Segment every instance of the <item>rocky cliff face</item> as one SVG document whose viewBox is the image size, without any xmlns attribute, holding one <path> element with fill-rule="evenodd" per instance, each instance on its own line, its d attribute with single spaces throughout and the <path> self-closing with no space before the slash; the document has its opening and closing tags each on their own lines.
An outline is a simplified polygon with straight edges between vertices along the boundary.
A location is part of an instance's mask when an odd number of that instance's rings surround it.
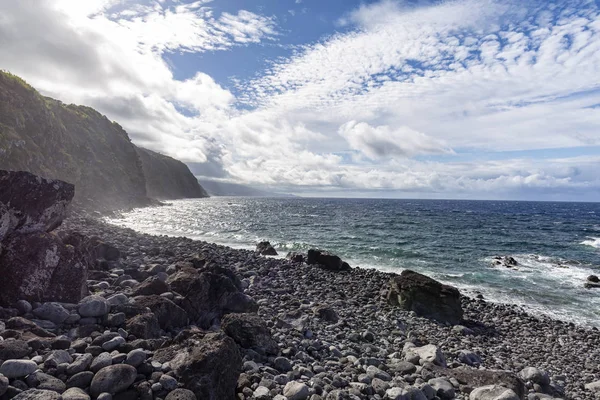
<svg viewBox="0 0 600 400">
<path fill-rule="evenodd" d="M 146 178 L 146 184 L 147 194 L 151 197 L 159 199 L 194 198 L 208 197 L 207 193 L 185 164 L 180 161 L 164 155 L 142 148 L 136 147 L 137 151 L 141 161 L 144 174 Z"/>
<path fill-rule="evenodd" d="M 46 178 L 63 180 L 75 185 L 75 204 L 93 209 L 113 209 L 144 205 L 149 203 L 146 193 L 146 182 L 139 157 L 134 146 L 124 129 L 90 107 L 70 105 L 43 96 L 21 79 L 9 73 L 0 71 L 0 169 L 28 171 Z"/>
</svg>

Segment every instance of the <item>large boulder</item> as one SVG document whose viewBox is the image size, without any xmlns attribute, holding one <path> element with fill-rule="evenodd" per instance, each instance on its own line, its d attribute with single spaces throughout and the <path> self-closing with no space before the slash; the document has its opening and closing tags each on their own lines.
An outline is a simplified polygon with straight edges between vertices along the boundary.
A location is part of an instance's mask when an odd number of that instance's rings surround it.
<svg viewBox="0 0 600 400">
<path fill-rule="evenodd" d="M 176 273 L 170 276 L 167 282 L 172 290 L 185 297 L 180 305 L 187 313 L 191 321 L 197 323 L 200 327 L 207 328 L 219 321 L 222 315 L 229 313 L 255 312 L 259 309 L 257 303 L 241 291 L 237 281 L 231 277 L 231 271 L 225 271 L 221 268 L 198 270 L 191 267 L 183 267 Z"/>
<path fill-rule="evenodd" d="M 152 295 L 150 296 L 139 296 L 134 298 L 136 305 L 149 308 L 156 317 L 161 328 L 165 330 L 186 326 L 188 321 L 188 317 L 185 311 L 170 300 L 165 297 L 156 295 Z"/>
<path fill-rule="evenodd" d="M 312 265 L 319 265 L 321 268 L 332 271 L 347 271 L 351 269 L 350 265 L 337 256 L 324 251 L 313 249 L 309 249 L 307 256 L 307 264 Z"/>
<path fill-rule="evenodd" d="M 242 362 L 237 346 L 233 340 L 222 332 L 214 333 L 207 333 L 195 330 L 187 330 L 178 335 L 170 345 L 156 351 L 152 360 L 164 363 L 168 361 L 179 382 L 194 393 L 198 399 L 209 400 L 234 399 L 234 397 Z"/>
<path fill-rule="evenodd" d="M 242 347 L 248 349 L 254 349 L 260 353 L 273 354 L 277 354 L 279 350 L 277 342 L 273 338 L 264 321 L 256 314 L 243 313 L 245 314 L 229 314 L 224 316 L 221 322 L 221 326 L 224 332 L 231 337 Z"/>
<path fill-rule="evenodd" d="M 2 251 L 0 255 L 0 275 L 4 278 L 0 279 L 0 304 L 13 304 L 17 301 L 22 299 L 39 302 L 52 301 L 76 303 L 87 294 L 87 270 L 88 260 L 85 254 L 75 247 L 66 243 L 57 236 L 51 233 L 40 232 L 20 235 L 12 235 L 2 243 Z"/>
<path fill-rule="evenodd" d="M 278 255 L 278 254 L 274 247 L 267 241 L 263 241 L 258 243 L 256 248 L 256 252 L 262 255 Z"/>
<path fill-rule="evenodd" d="M 26 233 L 49 232 L 58 227 L 66 216 L 67 209 L 74 195 L 74 185 L 62 181 L 45 179 L 28 172 L 18 171 L 8 171 L 0 170 L 0 242 L 13 233 L 22 234 Z"/>
<path fill-rule="evenodd" d="M 390 304 L 399 306 L 408 311 L 414 311 L 417 315 L 452 324 L 458 324 L 462 320 L 463 312 L 460 301 L 460 294 L 457 288 L 446 285 L 426 276 L 410 270 L 404 270 L 400 275 L 392 278 L 390 282 L 390 286 L 387 299 Z"/>
</svg>

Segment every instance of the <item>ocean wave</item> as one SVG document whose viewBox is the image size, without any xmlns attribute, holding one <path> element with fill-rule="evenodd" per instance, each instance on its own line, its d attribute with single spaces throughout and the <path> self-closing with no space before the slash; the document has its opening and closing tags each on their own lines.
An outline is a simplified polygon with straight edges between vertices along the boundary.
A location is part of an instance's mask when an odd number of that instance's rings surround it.
<svg viewBox="0 0 600 400">
<path fill-rule="evenodd" d="M 589 246 L 600 249 L 600 238 L 596 237 L 589 237 L 588 240 L 585 240 L 580 243 L 580 244 Z"/>
</svg>

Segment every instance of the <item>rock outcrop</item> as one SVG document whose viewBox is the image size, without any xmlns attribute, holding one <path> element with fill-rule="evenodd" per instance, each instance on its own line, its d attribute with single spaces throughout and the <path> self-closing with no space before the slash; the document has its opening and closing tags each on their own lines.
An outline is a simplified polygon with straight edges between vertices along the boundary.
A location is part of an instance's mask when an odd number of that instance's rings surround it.
<svg viewBox="0 0 600 400">
<path fill-rule="evenodd" d="M 389 284 L 389 288 L 387 298 L 390 304 L 399 306 L 408 311 L 413 311 L 418 315 L 451 324 L 458 324 L 462 320 L 463 314 L 460 299 L 460 294 L 457 288 L 446 285 L 426 276 L 410 270 L 404 270 L 400 275 L 392 278 Z"/>
<path fill-rule="evenodd" d="M 339 257 L 330 253 L 319 250 L 314 249 L 310 249 L 308 252 L 306 262 L 310 265 L 317 265 L 324 269 L 332 271 L 349 271 L 351 268 L 349 264 L 345 262 Z"/>
<path fill-rule="evenodd" d="M 60 225 L 66 214 L 67 208 L 74 194 L 73 186 L 65 182 L 54 180 L 47 180 L 26 172 L 16 172 L 0 171 L 0 219 L 2 223 L 0 231 L 0 273 L 3 277 L 0 281 L 0 303 L 11 305 L 19 300 L 77 302 L 87 293 L 87 269 L 89 260 L 81 242 L 76 245 L 72 235 L 59 236 L 50 232 Z"/>
<path fill-rule="evenodd" d="M 275 249 L 271 244 L 269 241 L 263 241 L 258 243 L 256 248 L 256 252 L 262 255 L 278 255 L 277 251 Z"/>
<path fill-rule="evenodd" d="M 21 79 L 9 73 L 0 71 L 0 120 L 2 124 L 2 134 L 0 138 L 0 169 L 28 171 L 45 178 L 62 180 L 75 185 L 74 203 L 98 210 L 123 208 L 148 204 L 149 200 L 146 194 L 146 183 L 141 164 L 134 146 L 123 128 L 90 107 L 71 105 L 43 96 Z"/>
<path fill-rule="evenodd" d="M 144 174 L 146 178 L 146 188 L 148 196 L 159 199 L 196 198 L 210 197 L 186 165 L 180 161 L 144 148 L 136 147 L 137 152 L 141 161 Z"/>
<path fill-rule="evenodd" d="M 159 362 L 168 362 L 176 376 L 185 387 L 195 393 L 197 399 L 214 400 L 231 399 L 235 397 L 236 384 L 240 373 L 242 361 L 237 347 L 233 339 L 222 333 L 206 333 L 199 331 L 188 330 L 179 334 L 169 346 L 156 351 L 153 359 Z"/>
</svg>

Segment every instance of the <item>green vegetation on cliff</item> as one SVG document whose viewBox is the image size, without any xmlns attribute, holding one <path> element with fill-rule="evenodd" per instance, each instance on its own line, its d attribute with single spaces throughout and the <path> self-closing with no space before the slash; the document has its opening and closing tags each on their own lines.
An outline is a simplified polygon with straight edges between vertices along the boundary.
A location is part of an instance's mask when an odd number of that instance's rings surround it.
<svg viewBox="0 0 600 400">
<path fill-rule="evenodd" d="M 28 171 L 44 177 L 63 180 L 75 185 L 75 203 L 87 209 L 106 210 L 145 205 L 151 202 L 147 195 L 146 179 L 138 151 L 122 127 L 90 107 L 71 105 L 43 96 L 19 77 L 7 72 L 0 71 L 0 169 Z M 184 164 L 171 159 L 173 161 L 145 167 L 153 174 L 149 188 L 161 198 L 198 197 L 198 190 L 187 183 L 191 173 Z M 164 176 L 175 182 L 183 182 L 183 191 L 175 184 L 167 186 Z M 162 170 L 161 165 L 175 170 Z M 153 188 L 165 188 L 162 192 Z M 159 184 L 154 184 L 158 178 Z"/>
<path fill-rule="evenodd" d="M 154 198 L 161 199 L 194 198 L 208 197 L 207 193 L 202 187 L 186 165 L 180 161 L 164 155 L 154 152 L 150 150 L 137 147 L 138 152 L 146 179 L 146 186 L 148 195 Z"/>
</svg>

